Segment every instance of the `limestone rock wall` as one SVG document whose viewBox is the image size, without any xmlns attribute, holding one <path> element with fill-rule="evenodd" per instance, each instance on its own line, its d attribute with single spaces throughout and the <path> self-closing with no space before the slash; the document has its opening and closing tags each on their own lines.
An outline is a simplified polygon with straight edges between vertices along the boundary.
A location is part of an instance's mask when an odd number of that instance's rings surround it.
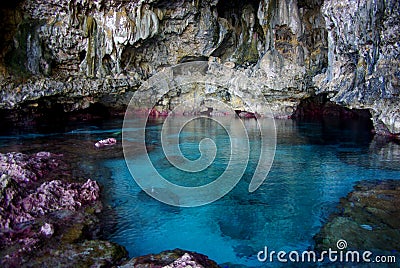
<svg viewBox="0 0 400 268">
<path fill-rule="evenodd" d="M 322 9 L 326 22 L 328 33 L 329 52 L 328 56 L 329 66 L 326 72 L 322 75 L 316 76 L 314 80 L 320 92 L 328 92 L 332 96 L 332 100 L 340 104 L 350 107 L 369 109 L 372 113 L 375 126 L 382 126 L 392 134 L 400 134 L 400 112 L 399 108 L 400 78 L 399 68 L 400 64 L 400 2 L 392 0 L 368 0 L 354 1 L 348 0 L 342 1 L 334 0 L 325 2 Z"/>
<path fill-rule="evenodd" d="M 287 117 L 291 115 L 301 100 L 314 95 L 315 89 L 311 78 L 318 74 L 324 72 L 328 65 L 327 58 L 328 53 L 327 32 L 325 28 L 325 22 L 321 12 L 322 0 L 318 1 L 276 0 L 262 0 L 258 10 L 258 18 L 265 34 L 265 47 L 259 61 L 259 69 L 255 71 L 257 79 L 264 84 L 263 90 L 265 95 L 277 117 Z"/>
<path fill-rule="evenodd" d="M 331 1 L 315 0 L 179 0 L 175 1 L 159 0 L 135 0 L 129 1 L 109 0 L 21 0 L 0 5 L 0 11 L 3 19 L 0 23 L 0 109 L 17 109 L 22 107 L 60 104 L 66 112 L 84 108 L 96 102 L 112 107 L 125 108 L 132 94 L 150 77 L 164 68 L 182 62 L 197 60 L 219 62 L 244 73 L 260 88 L 276 117 L 291 117 L 301 100 L 319 93 L 328 93 L 332 100 L 345 106 L 369 109 L 374 117 L 374 123 L 393 133 L 400 133 L 398 104 L 399 78 L 399 2 L 392 0 Z"/>
</svg>

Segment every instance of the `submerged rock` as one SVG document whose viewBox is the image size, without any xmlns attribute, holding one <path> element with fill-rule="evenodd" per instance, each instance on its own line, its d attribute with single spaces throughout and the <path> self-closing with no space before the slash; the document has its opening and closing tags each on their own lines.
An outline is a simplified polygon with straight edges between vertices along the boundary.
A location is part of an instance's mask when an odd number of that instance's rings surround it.
<svg viewBox="0 0 400 268">
<path fill-rule="evenodd" d="M 336 244 L 338 240 L 343 239 L 347 241 L 348 249 L 378 251 L 400 252 L 400 181 L 396 180 L 387 180 L 383 181 L 362 181 L 355 186 L 353 191 L 345 198 L 341 199 L 338 212 L 331 215 L 329 221 L 324 225 L 319 233 L 314 237 L 316 244 L 316 248 L 322 251 L 329 248 L 336 249 Z"/>
<path fill-rule="evenodd" d="M 103 147 L 115 145 L 117 141 L 116 140 L 115 138 L 109 138 L 101 140 L 97 142 L 96 142 L 94 146 L 97 148 L 101 148 Z"/>
</svg>

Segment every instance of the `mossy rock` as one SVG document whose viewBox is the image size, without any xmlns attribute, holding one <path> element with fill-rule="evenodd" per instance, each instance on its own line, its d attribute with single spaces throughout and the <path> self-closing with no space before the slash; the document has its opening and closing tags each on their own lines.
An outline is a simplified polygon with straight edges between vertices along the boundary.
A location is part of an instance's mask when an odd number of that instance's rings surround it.
<svg viewBox="0 0 400 268">
<path fill-rule="evenodd" d="M 347 197 L 342 199 L 339 206 L 339 212 L 330 216 L 330 220 L 324 225 L 319 233 L 314 237 L 316 244 L 316 248 L 321 251 L 330 248 L 336 249 L 336 242 L 341 239 L 347 240 L 348 249 L 379 251 L 400 251 L 400 182 L 396 180 L 385 180 L 383 181 L 362 181 L 355 186 L 353 191 Z"/>
<path fill-rule="evenodd" d="M 62 234 L 62 238 L 61 242 L 65 244 L 67 244 L 75 242 L 83 238 L 83 233 L 85 226 L 81 222 L 70 227 Z"/>
<path fill-rule="evenodd" d="M 96 240 L 89 240 L 81 243 L 64 245 L 61 245 L 57 248 L 48 250 L 44 252 L 39 252 L 31 258 L 26 266 L 33 267 L 108 267 L 118 265 L 128 257 L 128 253 L 124 247 L 108 241 Z"/>
<path fill-rule="evenodd" d="M 245 43 L 241 45 L 235 53 L 236 61 L 237 64 L 241 65 L 245 63 L 255 63 L 257 62 L 259 58 L 259 54 L 257 48 L 256 42 L 254 40 L 249 44 L 250 43 Z"/>
</svg>

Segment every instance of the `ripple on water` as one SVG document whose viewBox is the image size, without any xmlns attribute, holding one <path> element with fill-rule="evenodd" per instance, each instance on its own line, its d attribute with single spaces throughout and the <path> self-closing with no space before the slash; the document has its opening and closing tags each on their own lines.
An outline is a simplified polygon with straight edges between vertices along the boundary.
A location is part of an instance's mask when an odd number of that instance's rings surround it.
<svg viewBox="0 0 400 268">
<path fill-rule="evenodd" d="M 382 137 L 375 137 L 367 148 L 347 147 L 340 146 L 337 153 L 339 159 L 344 162 L 350 165 L 355 165 L 366 168 L 371 169 L 384 169 L 396 171 L 400 171 L 400 143 L 396 141 L 392 141 L 382 140 Z"/>
<path fill-rule="evenodd" d="M 326 222 L 331 214 L 338 211 L 337 204 L 338 206 L 338 202 L 322 201 L 323 202 L 318 202 L 313 205 L 312 208 L 312 213 L 313 217 L 318 218 L 321 223 Z"/>
</svg>

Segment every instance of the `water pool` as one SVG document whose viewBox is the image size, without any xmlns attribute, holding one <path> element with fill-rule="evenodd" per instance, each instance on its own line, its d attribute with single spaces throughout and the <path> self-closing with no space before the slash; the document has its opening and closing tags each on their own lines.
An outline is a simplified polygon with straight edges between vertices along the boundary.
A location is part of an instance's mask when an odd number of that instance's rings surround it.
<svg viewBox="0 0 400 268">
<path fill-rule="evenodd" d="M 290 120 L 277 120 L 277 144 L 275 158 L 267 179 L 258 190 L 252 193 L 248 192 L 249 179 L 255 167 L 251 161 L 242 179 L 231 192 L 216 202 L 201 207 L 183 208 L 166 205 L 153 199 L 143 192 L 133 179 L 127 167 L 120 146 L 105 150 L 93 150 L 93 141 L 110 136 L 120 137 L 121 121 L 112 121 L 99 124 L 72 125 L 54 132 L 38 133 L 21 132 L 4 135 L 0 138 L 1 152 L 13 150 L 28 151 L 46 150 L 68 154 L 76 158 L 79 168 L 103 184 L 104 200 L 108 212 L 103 219 L 108 222 L 105 238 L 125 246 L 132 257 L 177 248 L 199 252 L 218 262 L 255 267 L 264 265 L 257 261 L 256 254 L 266 246 L 272 250 L 305 250 L 313 247 L 313 237 L 334 210 L 340 199 L 350 192 L 356 181 L 378 179 L 400 179 L 400 146 L 395 143 L 380 143 L 375 140 L 363 123 L 351 121 L 334 124 L 323 122 L 298 122 Z M 148 125 L 148 141 L 150 158 L 163 174 L 178 183 L 209 183 L 207 174 L 218 175 L 226 165 L 225 153 L 221 152 L 214 169 L 201 174 L 199 178 L 194 174 L 186 177 L 172 169 L 163 156 L 158 134 L 163 122 L 157 120 Z M 205 124 L 197 124 L 193 130 L 189 128 L 184 134 L 182 151 L 189 157 L 198 155 L 198 149 L 190 143 L 197 143 L 207 133 L 218 139 L 219 144 L 226 144 L 223 129 L 211 128 Z M 257 148 L 257 136 L 249 135 L 252 148 Z M 258 156 L 255 149 L 250 160 Z M 137 160 L 139 164 L 142 156 L 138 155 Z"/>
<path fill-rule="evenodd" d="M 294 121 L 277 121 L 277 148 L 274 162 L 267 179 L 256 192 L 248 193 L 248 187 L 255 163 L 251 161 L 257 158 L 257 150 L 252 150 L 253 154 L 250 158 L 250 163 L 242 179 L 232 191 L 221 199 L 211 204 L 193 208 L 178 208 L 163 204 L 146 195 L 136 184 L 130 174 L 123 159 L 105 160 L 104 164 L 111 172 L 111 179 L 104 183 L 107 189 L 108 202 L 116 212 L 115 228 L 108 238 L 125 246 L 132 257 L 177 248 L 200 252 L 221 263 L 239 264 L 252 267 L 260 266 L 256 254 L 265 247 L 276 250 L 304 250 L 312 248 L 314 236 L 342 197 L 352 190 L 354 183 L 360 180 L 381 179 L 400 179 L 400 170 L 396 168 L 400 155 L 392 155 L 390 159 L 384 158 L 374 148 L 372 138 L 364 124 L 357 122 L 350 122 L 334 125 L 321 122 L 298 123 Z M 153 163 L 163 175 L 176 183 L 195 185 L 208 183 L 208 175 L 217 176 L 226 165 L 225 150 L 216 159 L 216 167 L 203 173 L 195 174 L 182 174 L 169 165 L 164 156 L 158 135 L 162 126 L 161 122 L 155 122 L 148 127 L 147 142 L 154 147 L 149 154 Z M 206 132 L 214 139 L 220 139 L 216 144 L 225 149 L 230 143 L 219 136 L 226 134 L 223 130 L 200 123 L 182 132 L 182 152 L 188 156 L 199 155 L 198 146 L 188 146 L 192 143 L 197 144 Z M 257 148 L 258 144 L 257 135 L 249 135 L 252 148 Z M 142 156 L 138 155 L 136 168 L 141 168 Z"/>
</svg>

